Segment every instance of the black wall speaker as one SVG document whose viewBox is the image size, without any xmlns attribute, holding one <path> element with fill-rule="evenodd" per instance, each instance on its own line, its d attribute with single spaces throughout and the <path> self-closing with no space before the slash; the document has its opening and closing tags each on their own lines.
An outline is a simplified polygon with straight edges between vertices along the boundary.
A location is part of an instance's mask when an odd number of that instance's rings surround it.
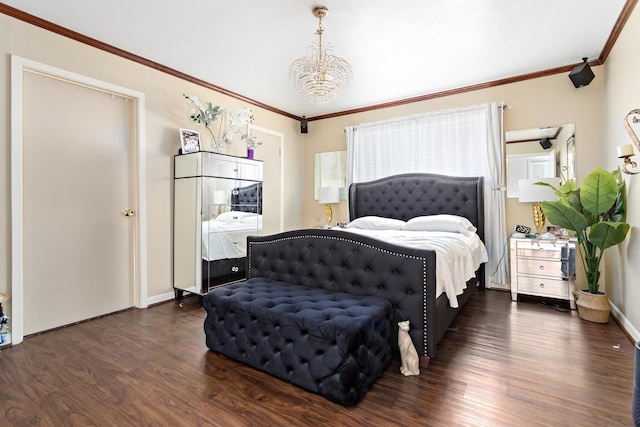
<svg viewBox="0 0 640 427">
<path fill-rule="evenodd" d="M 546 150 L 547 149 L 551 148 L 552 144 L 549 138 L 547 137 L 542 139 L 541 139 L 539 143 L 540 143 L 541 147 Z"/>
<path fill-rule="evenodd" d="M 308 120 L 307 120 L 304 115 L 300 122 L 300 132 L 304 134 L 308 133 Z"/>
<path fill-rule="evenodd" d="M 595 77 L 587 61 L 589 59 L 585 57 L 582 64 L 580 64 L 573 68 L 569 75 L 570 78 L 575 87 L 578 88 L 588 85 Z"/>
</svg>

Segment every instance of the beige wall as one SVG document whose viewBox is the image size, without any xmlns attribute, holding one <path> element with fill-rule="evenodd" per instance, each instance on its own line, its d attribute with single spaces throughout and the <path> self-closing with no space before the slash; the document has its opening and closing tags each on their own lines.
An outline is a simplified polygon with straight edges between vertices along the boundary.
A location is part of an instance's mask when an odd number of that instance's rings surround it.
<svg viewBox="0 0 640 427">
<path fill-rule="evenodd" d="M 640 11 L 636 10 L 605 66 L 594 67 L 595 78 L 588 87 L 575 89 L 565 73 L 561 74 L 398 107 L 334 118 L 312 123 L 305 141 L 305 197 L 303 211 L 305 225 L 310 226 L 322 208 L 313 198 L 313 153 L 318 152 L 345 149 L 344 127 L 357 124 L 417 113 L 479 104 L 484 102 L 503 101 L 512 105 L 511 110 L 505 110 L 505 130 L 524 129 L 566 123 L 576 123 L 577 178 L 579 183 L 596 165 L 614 170 L 618 164 L 615 154 L 617 145 L 630 141 L 622 126 L 622 119 L 630 109 L 640 108 L 638 97 L 640 66 L 635 51 L 634 43 L 640 36 Z M 614 312 L 635 339 L 640 340 L 640 288 L 629 266 L 640 265 L 640 246 L 636 224 L 640 223 L 640 184 L 635 177 L 628 177 L 628 221 L 632 226 L 630 236 L 624 244 L 609 251 L 606 266 L 606 282 L 604 286 L 614 305 Z M 531 204 L 522 204 L 513 199 L 507 199 L 507 231 L 511 232 L 514 222 L 533 227 Z M 336 210 L 338 218 L 347 218 L 347 202 L 342 202 Z M 584 283 L 584 274 L 578 270 L 578 283 Z"/>
<path fill-rule="evenodd" d="M 601 148 L 598 152 L 602 157 L 602 165 L 609 169 L 613 169 L 619 165 L 615 150 L 618 145 L 632 143 L 623 126 L 623 119 L 629 111 L 640 108 L 640 61 L 638 57 L 638 40 L 640 40 L 640 9 L 636 7 L 621 34 L 604 66 L 607 75 L 604 81 L 605 92 L 603 104 L 603 128 Z M 632 226 L 627 240 L 617 247 L 608 250 L 606 256 L 606 290 L 615 307 L 620 310 L 626 320 L 625 327 L 633 336 L 635 340 L 640 341 L 640 283 L 637 276 L 640 264 L 640 234 L 638 228 L 640 221 L 640 176 L 626 176 L 627 194 L 627 220 Z"/>
<path fill-rule="evenodd" d="M 308 226 L 313 225 L 315 215 L 321 212 L 322 207 L 313 199 L 313 155 L 317 152 L 342 150 L 346 148 L 343 130 L 346 126 L 418 113 L 480 104 L 485 102 L 504 101 L 513 107 L 504 114 L 504 131 L 570 123 L 576 123 L 577 178 L 579 183 L 596 165 L 612 171 L 619 165 L 616 155 L 616 145 L 631 142 L 622 125 L 622 119 L 632 109 L 640 108 L 640 101 L 637 95 L 640 89 L 640 62 L 637 58 L 637 41 L 640 37 L 640 10 L 636 9 L 631 17 L 605 65 L 592 68 L 596 77 L 589 86 L 575 90 L 566 73 L 441 98 L 403 106 L 333 118 L 310 123 L 310 132 L 305 139 L 305 188 L 303 214 L 303 223 Z M 605 278 L 604 290 L 608 293 L 613 304 L 613 312 L 633 338 L 640 341 L 640 288 L 631 266 L 640 264 L 640 247 L 637 225 L 640 221 L 640 183 L 637 177 L 627 176 L 628 194 L 628 222 L 633 226 L 629 236 L 623 244 L 608 251 L 604 270 Z M 515 199 L 507 199 L 506 206 L 507 233 L 510 233 L 515 222 L 534 228 L 530 204 L 521 204 Z M 347 202 L 343 202 L 335 210 L 339 219 L 347 218 Z M 584 273 L 578 269 L 578 284 L 584 284 Z"/>
<path fill-rule="evenodd" d="M 636 59 L 634 43 L 640 36 L 640 11 L 636 10 L 604 66 L 594 68 L 596 78 L 589 86 L 576 90 L 565 73 L 392 108 L 309 122 L 309 134 L 301 135 L 297 121 L 254 107 L 255 124 L 285 134 L 285 228 L 290 229 L 315 225 L 314 216 L 324 214 L 323 208 L 313 198 L 314 153 L 346 149 L 343 130 L 347 126 L 411 114 L 503 100 L 513 107 L 505 112 L 505 131 L 575 122 L 578 182 L 597 164 L 612 170 L 616 165 L 615 146 L 630 141 L 621 125 L 622 118 L 629 110 L 640 107 L 637 99 L 640 64 Z M 171 292 L 171 195 L 172 157 L 178 149 L 176 128 L 195 126 L 186 117 L 186 107 L 180 95 L 185 92 L 230 108 L 244 106 L 239 101 L 29 25 L 0 14 L 0 92 L 3 101 L 0 105 L 0 137 L 3 143 L 0 152 L 0 213 L 0 292 L 10 292 L 10 128 L 9 67 L 10 55 L 14 54 L 139 91 L 146 94 L 146 142 L 148 222 L 148 257 L 149 297 Z M 636 242 L 637 228 L 633 226 L 630 239 L 607 258 L 607 290 L 624 319 L 629 319 L 627 330 L 637 331 L 640 327 L 640 287 L 634 283 L 628 266 L 640 264 L 640 244 Z M 507 225 L 510 229 L 515 222 L 532 226 L 530 206 L 507 200 Z M 633 225 L 640 219 L 640 189 L 635 177 L 628 177 L 629 221 Z M 334 219 L 347 219 L 346 201 L 335 209 Z"/>
<path fill-rule="evenodd" d="M 605 79 L 603 67 L 594 67 L 594 72 L 598 77 L 588 86 L 576 90 L 567 75 L 562 74 L 455 95 L 407 105 L 311 122 L 309 133 L 305 138 L 305 186 L 303 216 L 303 223 L 308 226 L 314 225 L 314 217 L 324 209 L 313 198 L 313 157 L 315 152 L 320 152 L 346 149 L 344 130 L 346 126 L 443 109 L 463 107 L 489 102 L 504 102 L 513 106 L 504 113 L 504 130 L 526 129 L 568 123 L 576 123 L 576 148 L 578 181 L 599 162 L 598 152 L 600 145 L 603 87 Z M 531 212 L 531 204 L 521 204 L 515 199 L 507 199 L 507 225 L 510 231 L 515 223 L 534 227 Z M 335 209 L 338 219 L 346 219 L 348 215 L 346 200 Z"/>
<path fill-rule="evenodd" d="M 172 220 L 172 196 L 173 156 L 179 148 L 178 127 L 198 129 L 187 117 L 188 107 L 181 94 L 186 93 L 232 109 L 247 105 L 239 101 L 152 69 L 57 35 L 0 14 L 0 96 L 2 100 L 0 104 L 0 165 L 0 292 L 10 292 L 11 275 L 10 161 L 10 55 L 13 54 L 144 93 L 146 97 L 146 177 L 148 241 L 148 294 L 150 298 L 172 292 L 172 244 L 171 240 Z M 285 228 L 300 228 L 301 209 L 303 147 L 298 121 L 253 106 L 254 124 L 284 134 L 285 194 L 293 195 L 285 199 Z M 235 154 L 246 153 L 243 147 L 234 145 Z M 10 302 L 6 306 L 11 317 Z M 66 100 L 60 100 L 63 107 Z"/>
</svg>

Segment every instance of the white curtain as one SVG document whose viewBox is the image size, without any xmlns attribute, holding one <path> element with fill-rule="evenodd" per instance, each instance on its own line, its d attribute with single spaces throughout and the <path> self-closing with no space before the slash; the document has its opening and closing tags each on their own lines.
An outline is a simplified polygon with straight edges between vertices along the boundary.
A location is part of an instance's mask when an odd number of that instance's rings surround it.
<svg viewBox="0 0 640 427">
<path fill-rule="evenodd" d="M 491 249 L 487 247 L 490 254 L 489 262 L 486 268 L 488 287 L 508 288 L 510 283 L 507 250 L 505 199 L 506 191 L 505 160 L 504 156 L 505 146 L 503 135 L 503 118 L 504 104 L 499 107 L 494 102 L 486 109 L 488 128 L 486 149 L 487 151 L 488 169 L 491 185 L 489 197 L 485 197 L 485 217 L 490 220 L 485 220 L 485 236 L 490 236 L 486 239 L 491 242 Z M 487 212 L 491 213 L 486 217 Z"/>
<path fill-rule="evenodd" d="M 485 176 L 485 238 L 490 260 L 487 267 L 488 285 L 492 282 L 503 284 L 508 283 L 507 263 L 504 254 L 506 238 L 504 190 L 503 149 L 501 122 L 501 111 L 496 103 L 457 109 L 447 110 L 352 126 L 345 129 L 347 144 L 347 183 L 367 181 L 401 173 L 425 172 L 461 176 Z"/>
<path fill-rule="evenodd" d="M 347 190 L 354 181 L 355 171 L 355 143 L 357 131 L 358 126 L 349 126 L 345 128 L 346 143 L 347 149 L 347 169 L 346 184 Z"/>
</svg>

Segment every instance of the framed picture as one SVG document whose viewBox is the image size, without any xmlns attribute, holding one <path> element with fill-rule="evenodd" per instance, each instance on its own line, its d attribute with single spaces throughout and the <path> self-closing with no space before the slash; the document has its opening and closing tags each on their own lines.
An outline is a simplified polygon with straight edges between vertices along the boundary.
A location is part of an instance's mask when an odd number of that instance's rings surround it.
<svg viewBox="0 0 640 427">
<path fill-rule="evenodd" d="M 200 151 L 200 136 L 198 132 L 193 130 L 185 129 L 180 129 L 180 137 L 182 153 L 184 154 L 187 153 L 196 152 Z"/>
</svg>

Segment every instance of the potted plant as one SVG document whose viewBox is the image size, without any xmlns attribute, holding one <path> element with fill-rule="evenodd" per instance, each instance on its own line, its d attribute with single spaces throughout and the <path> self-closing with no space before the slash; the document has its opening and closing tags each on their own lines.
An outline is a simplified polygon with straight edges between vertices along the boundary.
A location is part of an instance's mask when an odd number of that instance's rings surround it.
<svg viewBox="0 0 640 427">
<path fill-rule="evenodd" d="M 624 190 L 625 184 L 619 169 L 610 173 L 597 166 L 583 181 L 579 189 L 574 182 L 570 180 L 559 189 L 545 183 L 538 184 L 553 187 L 560 200 L 549 202 L 542 202 L 542 208 L 549 221 L 555 225 L 573 231 L 577 239 L 577 246 L 587 280 L 587 290 L 582 290 L 576 294 L 577 298 L 576 303 L 580 317 L 586 320 L 602 323 L 607 323 L 610 311 L 610 305 L 606 294 L 599 291 L 600 263 L 605 250 L 620 243 L 625 239 L 630 227 L 626 221 Z"/>
</svg>

